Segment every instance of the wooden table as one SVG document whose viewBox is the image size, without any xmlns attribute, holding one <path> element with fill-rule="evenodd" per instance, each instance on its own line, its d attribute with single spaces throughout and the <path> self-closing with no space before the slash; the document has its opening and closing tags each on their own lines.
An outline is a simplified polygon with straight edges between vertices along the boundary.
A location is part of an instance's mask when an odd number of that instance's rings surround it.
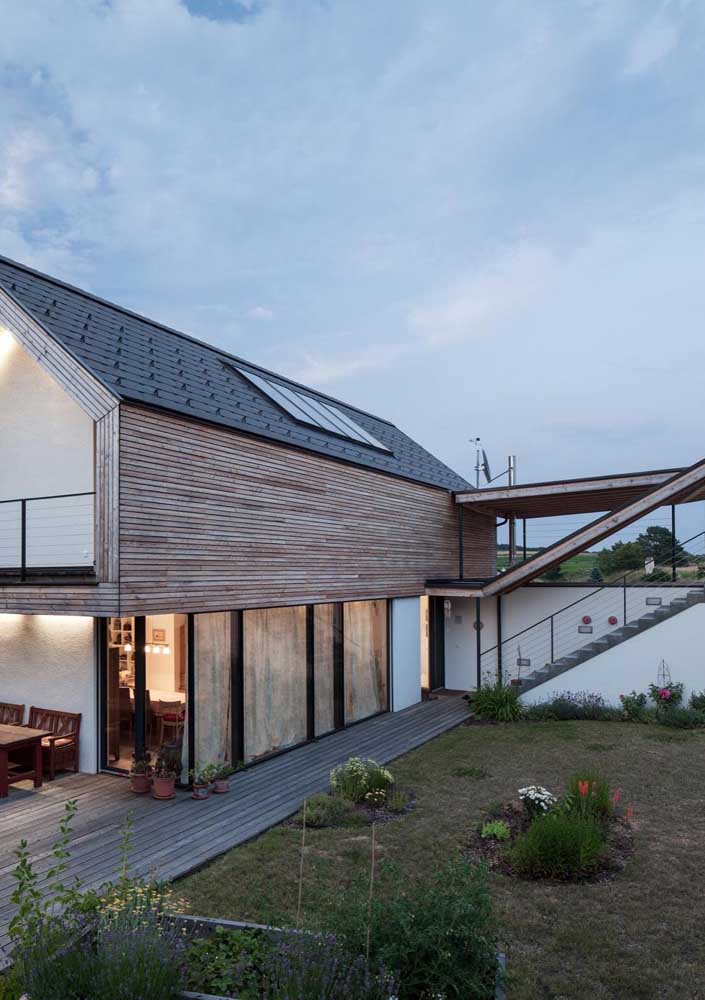
<svg viewBox="0 0 705 1000">
<path fill-rule="evenodd" d="M 0 799 L 8 797 L 9 785 L 21 781 L 33 779 L 35 787 L 41 787 L 43 770 L 42 739 L 52 735 L 52 733 L 20 726 L 12 726 L 0 723 Z M 10 770 L 9 754 L 19 750 L 27 750 L 32 752 L 34 767 Z"/>
</svg>

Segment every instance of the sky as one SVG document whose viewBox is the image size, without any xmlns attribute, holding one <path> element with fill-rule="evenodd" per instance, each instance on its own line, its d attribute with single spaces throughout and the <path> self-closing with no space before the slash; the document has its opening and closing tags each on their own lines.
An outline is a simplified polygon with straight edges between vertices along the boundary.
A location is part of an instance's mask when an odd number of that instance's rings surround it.
<svg viewBox="0 0 705 1000">
<path fill-rule="evenodd" d="M 705 4 L 693 0 L 439 0 L 116 0 L 0 0 L 0 252 L 392 420 L 459 472 L 472 477 L 474 437 L 480 435 L 496 472 L 516 453 L 519 481 L 680 466 L 702 458 L 705 172 Z"/>
</svg>

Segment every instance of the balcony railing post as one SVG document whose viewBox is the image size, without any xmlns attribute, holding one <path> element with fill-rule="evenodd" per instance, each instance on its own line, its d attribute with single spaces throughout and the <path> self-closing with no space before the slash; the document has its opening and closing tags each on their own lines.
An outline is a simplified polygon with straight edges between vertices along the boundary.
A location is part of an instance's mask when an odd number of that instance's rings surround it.
<svg viewBox="0 0 705 1000">
<path fill-rule="evenodd" d="M 623 625 L 627 625 L 627 573 L 623 578 Z"/>
<path fill-rule="evenodd" d="M 554 618 L 555 617 L 551 616 L 550 621 L 550 662 L 553 663 L 554 661 Z"/>
<path fill-rule="evenodd" d="M 23 582 L 26 578 L 27 560 L 27 539 L 26 535 L 27 517 L 27 502 L 24 498 L 21 502 L 21 579 Z"/>
</svg>

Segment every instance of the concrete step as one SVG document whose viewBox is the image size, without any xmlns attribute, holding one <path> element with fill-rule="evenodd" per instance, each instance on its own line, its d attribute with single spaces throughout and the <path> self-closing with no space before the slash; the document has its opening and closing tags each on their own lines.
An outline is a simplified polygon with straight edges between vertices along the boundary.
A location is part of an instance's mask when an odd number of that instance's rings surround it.
<svg viewBox="0 0 705 1000">
<path fill-rule="evenodd" d="M 521 678 L 521 691 L 527 691 L 550 680 L 614 647 L 680 613 L 699 603 L 705 603 L 705 584 L 703 588 L 693 589 L 686 594 L 675 597 L 667 604 L 656 606 L 635 620 L 629 622 L 591 641 L 585 645 L 535 670 L 525 678 Z"/>
</svg>

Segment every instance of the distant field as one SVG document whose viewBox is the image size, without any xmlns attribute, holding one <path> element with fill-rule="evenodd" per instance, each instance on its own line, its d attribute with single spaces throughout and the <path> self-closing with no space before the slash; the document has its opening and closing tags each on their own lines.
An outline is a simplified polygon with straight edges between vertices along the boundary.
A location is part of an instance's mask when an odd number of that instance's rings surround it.
<svg viewBox="0 0 705 1000">
<path fill-rule="evenodd" d="M 588 580 L 591 572 L 597 564 L 598 554 L 591 551 L 573 556 L 561 565 L 561 580 L 567 582 L 577 582 Z M 508 551 L 500 550 L 497 556 L 497 566 L 498 570 L 506 569 L 508 562 Z M 527 558 L 537 553 L 537 549 L 527 549 Z"/>
</svg>

